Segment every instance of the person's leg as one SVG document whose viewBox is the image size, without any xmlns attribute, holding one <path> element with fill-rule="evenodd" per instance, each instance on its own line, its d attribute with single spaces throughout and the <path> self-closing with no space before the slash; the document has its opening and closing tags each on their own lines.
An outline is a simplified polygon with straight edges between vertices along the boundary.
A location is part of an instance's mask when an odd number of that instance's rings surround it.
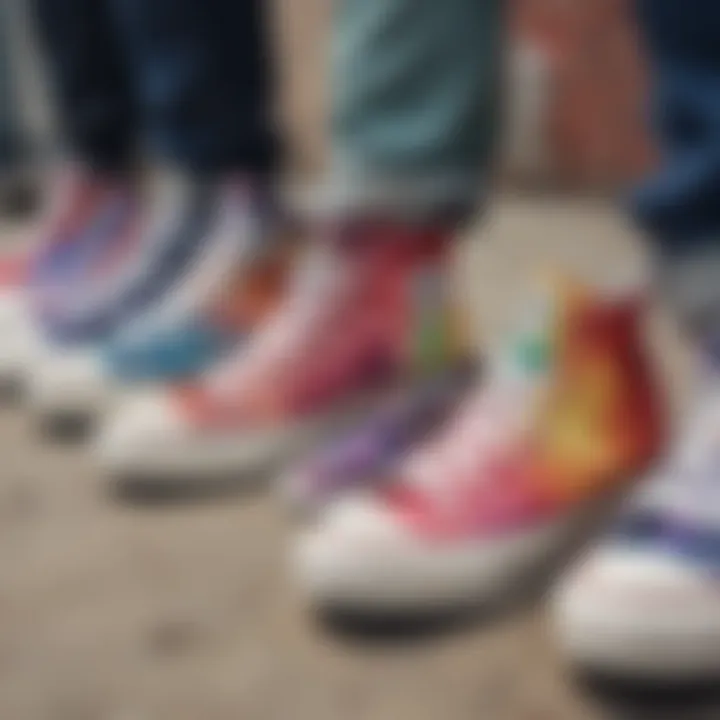
<svg viewBox="0 0 720 720">
<path fill-rule="evenodd" d="M 130 258 L 139 243 L 133 243 L 141 219 L 139 184 L 133 166 L 136 129 L 134 105 L 105 0 L 32 0 L 32 17 L 46 61 L 46 74 L 57 105 L 53 117 L 58 120 L 60 142 L 66 156 L 56 167 L 46 167 L 49 190 L 39 224 L 30 228 L 35 237 L 25 250 L 24 269 L 15 286 L 7 289 L 8 312 L 0 313 L 3 339 L 0 377 L 9 381 L 27 380 L 29 371 L 49 334 L 37 332 L 39 324 L 49 328 L 46 316 L 66 312 L 73 303 L 89 306 L 89 288 L 111 283 L 97 280 L 100 268 L 108 273 Z"/>
<path fill-rule="evenodd" d="M 635 218 L 647 233 L 657 252 L 662 281 L 680 310 L 694 322 L 697 316 L 720 306 L 720 202 L 720 46 L 716 40 L 720 35 L 720 6 L 710 0 L 695 0 L 692 11 L 669 0 L 637 0 L 637 11 L 652 77 L 655 129 L 660 151 L 660 168 L 631 196 L 631 208 Z"/>
<path fill-rule="evenodd" d="M 58 106 L 57 116 L 63 142 L 67 144 L 71 153 L 84 164 L 102 171 L 124 169 L 130 163 L 137 139 L 136 108 L 119 46 L 118 34 L 114 29 L 108 9 L 108 0 L 33 0 L 36 25 L 41 42 L 47 55 L 47 70 Z"/>
<path fill-rule="evenodd" d="M 21 215 L 33 209 L 37 196 L 37 186 L 29 167 L 31 159 L 31 144 L 20 105 L 18 84 L 22 79 L 20 75 L 22 71 L 21 64 L 18 60 L 17 25 L 19 24 L 18 7 L 12 2 L 4 2 L 0 8 L 0 214 Z"/>
<path fill-rule="evenodd" d="M 134 106 L 117 40 L 108 12 L 107 0 L 31 0 L 31 16 L 45 62 L 45 70 L 55 105 L 53 119 L 57 121 L 59 140 L 65 155 L 58 169 L 50 168 L 49 196 L 31 266 L 28 283 L 33 292 L 50 284 L 77 286 L 64 276 L 71 267 L 77 281 L 86 274 L 87 263 L 104 249 L 107 253 L 132 232 L 138 217 L 138 187 L 132 167 L 137 133 Z M 56 308 L 57 303 L 50 301 L 48 307 Z"/>
<path fill-rule="evenodd" d="M 136 185 L 132 171 L 137 133 L 134 105 L 117 40 L 108 12 L 107 0 L 32 0 L 32 19 L 45 59 L 45 69 L 55 105 L 53 116 L 58 125 L 58 139 L 67 157 L 51 181 L 48 219 L 41 229 L 41 249 L 33 265 L 31 285 L 44 286 L 47 279 L 55 278 L 56 258 L 52 249 L 57 239 L 63 239 L 67 252 L 77 253 L 77 271 L 84 266 L 83 258 L 95 255 L 98 246 L 113 246 L 116 236 L 125 237 L 134 224 L 137 213 Z M 70 264 L 63 254 L 62 265 L 67 268 Z"/>
<path fill-rule="evenodd" d="M 659 449 L 663 417 L 644 343 L 642 306 L 631 287 L 604 294 L 578 284 L 561 282 L 536 308 L 538 325 L 518 334 L 491 359 L 488 376 L 477 383 L 439 429 L 397 451 L 397 446 L 376 441 L 370 432 L 332 454 L 329 474 L 325 460 L 293 484 L 292 494 L 324 500 L 356 481 L 359 467 L 364 484 L 376 482 L 380 491 L 329 508 L 318 525 L 302 536 L 296 555 L 304 586 L 315 601 L 358 613 L 434 612 L 504 597 L 563 549 L 566 530 L 579 521 L 588 503 L 620 481 L 630 482 Z M 455 232 L 451 217 L 466 216 L 477 204 L 477 196 L 488 189 L 500 100 L 501 2 L 347 1 L 339 18 L 334 126 L 334 184 L 344 191 L 337 206 L 354 215 L 391 217 L 405 229 L 440 222 L 447 239 Z M 429 308 L 441 307 L 452 282 L 446 263 L 423 268 L 431 291 L 420 306 L 410 304 L 409 317 L 423 317 Z M 442 324 L 437 324 L 435 339 L 443 340 Z"/>
<path fill-rule="evenodd" d="M 142 105 L 143 119 L 155 146 L 174 164 L 186 170 L 203 172 L 238 172 L 257 175 L 270 173 L 277 161 L 277 143 L 272 118 L 273 82 L 267 22 L 268 3 L 263 0 L 133 0 L 112 0 L 114 20 L 122 34 L 124 49 L 131 65 L 134 90 Z"/>
<path fill-rule="evenodd" d="M 504 3 L 500 0 L 451 0 L 441 3 L 430 0 L 343 0 L 336 11 L 332 53 L 332 89 L 331 168 L 328 201 L 337 210 L 365 215 L 369 212 L 397 211 L 425 217 L 449 212 L 466 214 L 476 209 L 478 199 L 489 192 L 500 117 Z"/>
<path fill-rule="evenodd" d="M 274 89 L 266 23 L 268 3 L 258 0 L 102 0 L 109 10 L 107 20 L 125 58 L 130 95 L 137 100 L 145 149 L 155 162 L 148 205 L 153 216 L 139 244 L 142 255 L 121 285 L 108 282 L 71 316 L 63 307 L 51 317 L 54 338 L 92 341 L 92 350 L 47 363 L 36 374 L 36 408 L 47 417 L 65 414 L 94 418 L 103 407 L 110 375 L 123 381 L 169 380 L 198 373 L 231 349 L 236 350 L 275 292 L 276 282 L 265 263 L 283 265 L 283 258 L 270 258 L 275 249 L 276 211 L 272 187 L 278 155 L 271 105 Z M 103 353 L 96 352 L 98 342 L 112 333 Z"/>
<path fill-rule="evenodd" d="M 9 5 L 4 2 L 0 8 L 0 173 L 6 172 L 18 163 L 26 150 L 18 105 L 18 101 L 15 84 L 17 80 L 16 74 L 18 69 L 13 61 L 12 44 L 12 37 L 13 31 L 11 26 L 12 18 Z"/>
<path fill-rule="evenodd" d="M 335 159 L 328 185 L 342 192 L 326 197 L 333 220 L 318 227 L 317 242 L 312 244 L 309 272 L 304 269 L 279 311 L 252 339 L 251 347 L 226 366 L 166 405 L 174 389 L 156 401 L 174 410 L 149 432 L 136 415 L 146 413 L 140 406 L 122 407 L 104 440 L 105 458 L 118 475 L 175 476 L 178 480 L 199 470 L 208 481 L 230 472 L 243 479 L 245 469 L 265 467 L 329 424 L 320 421 L 348 410 L 359 397 L 376 397 L 390 387 L 444 372 L 466 354 L 464 342 L 451 319 L 450 245 L 460 219 L 475 208 L 488 179 L 498 115 L 503 3 L 498 0 L 343 0 L 336 10 L 332 147 Z M 202 10 L 181 7 L 179 23 L 203 26 Z M 236 10 L 253 18 L 260 4 L 232 1 Z M 221 452 L 208 452 L 207 443 L 217 442 Z M 189 427 L 184 441 L 174 428 Z M 214 0 L 205 4 L 215 10 L 225 2 Z M 164 437 L 159 445 L 151 440 L 156 431 Z"/>
<path fill-rule="evenodd" d="M 614 531 L 564 583 L 558 596 L 560 641 L 575 662 L 604 677 L 621 679 L 625 688 L 635 681 L 641 690 L 716 687 L 720 674 L 720 604 L 716 582 L 720 565 L 720 464 L 718 454 L 720 423 L 720 191 L 720 5 L 712 0 L 637 0 L 638 17 L 648 53 L 653 86 L 656 133 L 661 151 L 660 166 L 633 198 L 635 215 L 656 249 L 661 285 L 698 361 L 698 392 L 689 404 L 689 418 L 682 423 L 666 460 L 658 465 L 647 483 L 624 511 Z"/>
</svg>

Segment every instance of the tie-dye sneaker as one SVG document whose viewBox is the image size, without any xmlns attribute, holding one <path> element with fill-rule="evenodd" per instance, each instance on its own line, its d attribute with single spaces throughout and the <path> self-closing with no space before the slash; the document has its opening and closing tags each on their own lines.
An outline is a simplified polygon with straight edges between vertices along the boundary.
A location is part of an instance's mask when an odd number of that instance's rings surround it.
<svg viewBox="0 0 720 720">
<path fill-rule="evenodd" d="M 31 386 L 32 405 L 43 421 L 52 423 L 69 419 L 86 423 L 108 408 L 127 386 L 138 383 L 169 382 L 198 374 L 243 342 L 279 299 L 290 254 L 286 244 L 276 243 L 272 233 L 273 221 L 260 213 L 263 209 L 250 193 L 233 186 L 218 204 L 215 216 L 203 239 L 203 248 L 196 261 L 186 272 L 169 283 L 167 292 L 138 317 L 131 320 L 103 342 L 78 344 L 66 343 L 61 349 L 54 346 L 35 364 Z"/>
<path fill-rule="evenodd" d="M 232 211 L 224 208 L 232 204 L 222 197 L 217 185 L 188 177 L 173 177 L 158 186 L 157 195 L 150 203 L 153 212 L 131 243 L 109 241 L 106 251 L 80 273 L 72 290 L 50 297 L 45 293 L 41 302 L 36 302 L 36 310 L 44 335 L 57 345 L 72 346 L 102 342 L 158 304 L 163 303 L 180 279 L 203 273 L 201 269 L 221 255 L 226 264 L 238 254 L 237 239 L 230 230 L 224 234 L 215 231 L 219 216 L 233 231 L 237 228 L 231 220 Z M 208 248 L 207 237 L 212 233 L 219 241 Z"/>
<path fill-rule="evenodd" d="M 38 315 L 41 308 L 55 305 L 77 290 L 79 282 L 104 264 L 108 255 L 131 244 L 136 236 L 140 217 L 138 197 L 133 186 L 127 179 L 107 178 L 77 169 L 61 173 L 54 185 L 47 211 L 40 223 L 39 240 L 24 248 L 9 261 L 14 270 L 7 272 L 8 280 L 0 290 L 0 382 L 15 383 L 23 381 L 36 348 L 43 343 Z"/>
<path fill-rule="evenodd" d="M 236 485 L 253 481 L 351 419 L 364 415 L 398 385 L 444 368 L 460 354 L 456 327 L 449 317 L 447 270 L 449 230 L 363 224 L 343 229 L 310 249 L 283 304 L 247 347 L 200 381 L 186 386 L 144 393 L 122 404 L 102 435 L 98 450 L 103 464 L 115 478 L 181 490 L 185 488 L 213 488 L 228 478 Z"/>
<path fill-rule="evenodd" d="M 711 683 L 717 689 L 720 671 L 720 385 L 715 378 L 700 397 L 674 451 L 625 507 L 612 533 L 568 574 L 556 591 L 554 607 L 559 640 L 569 658 L 585 672 L 628 689 L 690 689 Z"/>
<path fill-rule="evenodd" d="M 639 304 L 631 300 L 603 300 L 576 289 L 559 290 L 548 343 L 541 353 L 536 345 L 527 351 L 549 365 L 543 379 L 528 373 L 492 373 L 438 437 L 420 446 L 399 469 L 395 481 L 376 493 L 340 503 L 299 538 L 297 557 L 300 579 L 313 601 L 340 609 L 369 613 L 438 611 L 486 601 L 515 587 L 565 544 L 572 527 L 596 499 L 634 478 L 656 453 L 661 439 L 661 412 L 641 338 Z"/>
</svg>

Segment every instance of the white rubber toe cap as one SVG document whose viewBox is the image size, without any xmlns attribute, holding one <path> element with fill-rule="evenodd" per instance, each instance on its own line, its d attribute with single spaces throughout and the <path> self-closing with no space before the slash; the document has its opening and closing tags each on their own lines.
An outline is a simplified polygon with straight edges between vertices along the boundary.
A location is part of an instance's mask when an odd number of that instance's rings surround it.
<svg viewBox="0 0 720 720">
<path fill-rule="evenodd" d="M 112 381 L 105 372 L 101 354 L 95 349 L 88 348 L 80 350 L 54 350 L 38 361 L 35 366 L 30 381 L 30 399 L 32 409 L 42 418 L 51 418 L 57 416 L 68 416 L 94 419 L 107 409 L 116 393 Z"/>
<path fill-rule="evenodd" d="M 381 506 L 370 501 L 349 498 L 329 510 L 316 527 L 305 532 L 298 540 L 296 556 L 297 570 L 302 587 L 312 599 L 321 603 L 359 605 L 392 605 L 394 600 L 399 602 L 407 596 L 406 588 L 399 583 L 398 566 L 402 570 L 402 547 L 412 541 L 405 537 L 404 529 Z"/>
<path fill-rule="evenodd" d="M 161 389 L 136 391 L 120 401 L 99 434 L 96 451 L 101 466 L 110 473 L 120 475 L 142 474 L 172 463 L 174 455 L 181 449 L 188 430 L 182 415 L 174 405 L 171 395 Z"/>
<path fill-rule="evenodd" d="M 316 527 L 301 537 L 296 556 L 300 580 L 311 599 L 322 604 L 346 606 L 350 609 L 373 612 L 398 609 L 418 612 L 460 609 L 468 606 L 495 602 L 515 592 L 536 568 L 562 548 L 575 521 L 571 516 L 531 528 L 494 535 L 461 536 L 454 538 L 433 538 L 406 524 L 400 516 L 369 496 L 364 499 L 348 498 L 336 508 L 330 508 Z"/>
<path fill-rule="evenodd" d="M 16 289 L 7 289 L 0 291 L 0 333 L 4 334 L 5 332 L 12 331 L 18 323 L 24 324 L 27 320 L 29 316 L 29 311 L 26 294 L 22 290 Z"/>
<path fill-rule="evenodd" d="M 36 361 L 46 349 L 47 344 L 40 335 L 39 329 L 31 316 L 29 310 L 19 296 L 11 301 L 5 296 L 6 302 L 0 322 L 0 382 L 24 382 L 29 376 Z"/>
<path fill-rule="evenodd" d="M 617 548 L 603 548 L 592 555 L 573 572 L 559 588 L 555 598 L 554 607 L 560 642 L 572 660 L 591 669 L 618 675 L 639 676 L 645 679 L 676 679 L 720 674 L 720 582 L 681 558 L 665 553 Z"/>
</svg>

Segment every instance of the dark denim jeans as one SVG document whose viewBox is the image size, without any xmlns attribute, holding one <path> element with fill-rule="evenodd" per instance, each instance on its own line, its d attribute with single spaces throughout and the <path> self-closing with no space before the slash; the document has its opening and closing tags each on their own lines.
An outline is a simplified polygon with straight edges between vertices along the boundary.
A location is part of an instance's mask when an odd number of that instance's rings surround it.
<svg viewBox="0 0 720 720">
<path fill-rule="evenodd" d="M 128 163 L 139 142 L 147 142 L 182 167 L 212 172 L 234 170 L 264 173 L 271 171 L 276 161 L 276 141 L 270 111 L 272 82 L 265 23 L 266 0 L 34 0 L 37 24 L 49 57 L 49 68 L 56 95 L 65 139 L 82 160 L 97 166 L 113 168 Z"/>
<path fill-rule="evenodd" d="M 712 245 L 720 253 L 720 2 L 716 0 L 636 0 L 637 14 L 649 59 L 653 88 L 653 115 L 661 153 L 661 163 L 658 172 L 639 188 L 632 198 L 632 208 L 637 219 L 657 243 L 662 255 L 687 255 L 689 251 Z"/>
<path fill-rule="evenodd" d="M 16 18 L 14 11 L 18 8 L 10 4 L 9 0 L 4 0 L 0 5 L 0 175 L 11 171 L 24 160 L 28 150 L 28 144 L 19 109 L 19 100 L 17 92 L 20 72 L 14 56 L 14 47 L 12 43 Z"/>
</svg>

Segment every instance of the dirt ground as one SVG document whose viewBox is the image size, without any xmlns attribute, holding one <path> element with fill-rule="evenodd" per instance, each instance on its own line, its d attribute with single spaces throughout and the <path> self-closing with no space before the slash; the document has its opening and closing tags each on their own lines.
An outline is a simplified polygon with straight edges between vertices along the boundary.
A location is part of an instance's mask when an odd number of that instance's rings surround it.
<svg viewBox="0 0 720 720">
<path fill-rule="evenodd" d="M 287 553 L 293 530 L 270 493 L 197 506 L 145 507 L 123 505 L 111 498 L 85 447 L 42 440 L 33 418 L 19 406 L 0 409 L 0 720 L 589 720 L 605 717 L 604 711 L 576 695 L 556 654 L 543 603 L 487 622 L 475 622 L 453 632 L 383 640 L 337 635 L 316 621 L 294 591 Z M 593 278 L 608 278 L 639 261 L 631 236 L 611 210 L 595 203 L 508 200 L 501 202 L 484 224 L 472 230 L 458 273 L 458 283 L 473 308 L 479 343 L 493 337 L 511 317 L 526 287 L 525 272 L 559 260 Z M 286 114 L 290 117 L 300 165 L 316 166 L 323 147 L 322 41 L 329 0 L 280 0 Z M 671 377 L 680 376 L 671 339 L 661 339 Z"/>
</svg>

